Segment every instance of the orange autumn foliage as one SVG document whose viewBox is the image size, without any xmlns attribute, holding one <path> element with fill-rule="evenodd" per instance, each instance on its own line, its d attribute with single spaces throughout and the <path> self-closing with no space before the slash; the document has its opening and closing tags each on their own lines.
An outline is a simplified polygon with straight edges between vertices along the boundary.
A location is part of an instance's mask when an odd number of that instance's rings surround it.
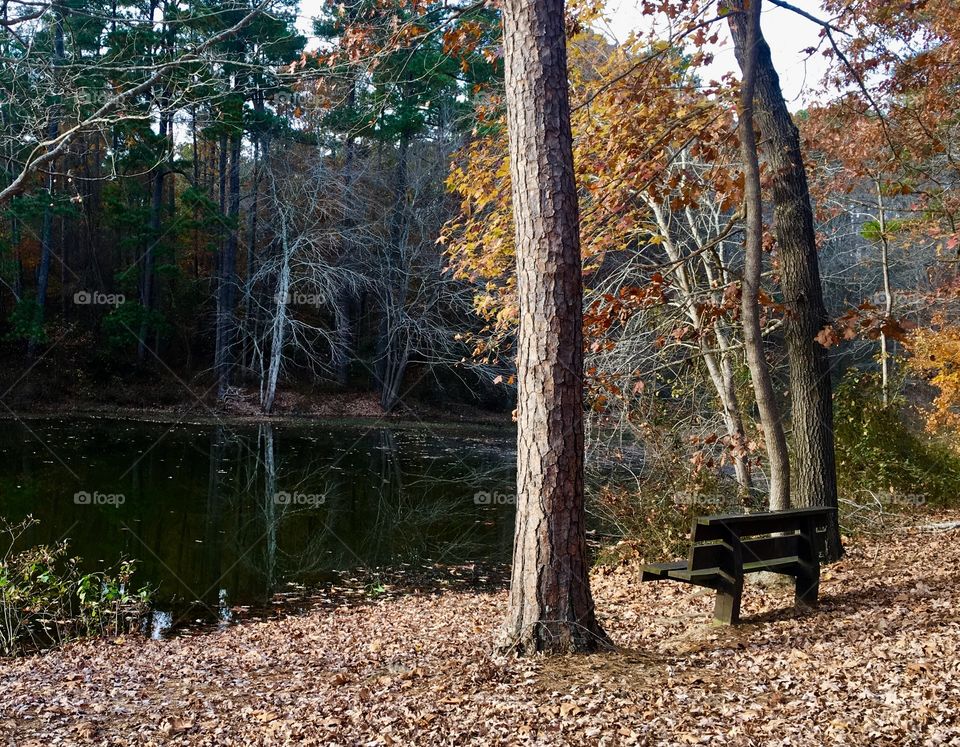
<svg viewBox="0 0 960 747">
<path fill-rule="evenodd" d="M 944 319 L 938 317 L 931 327 L 916 331 L 910 338 L 911 357 L 907 360 L 910 369 L 926 378 L 937 391 L 932 407 L 925 411 L 928 430 L 936 431 L 951 431 L 960 435 L 960 325 L 945 323 Z"/>
<path fill-rule="evenodd" d="M 671 210 L 695 209 L 706 194 L 725 212 L 739 205 L 740 177 L 724 157 L 733 143 L 733 107 L 728 85 L 698 86 L 677 50 L 666 45 L 645 46 L 638 42 L 615 47 L 596 34 L 582 33 L 570 43 L 570 56 L 575 166 L 581 206 L 581 240 L 586 284 L 612 251 L 653 252 L 662 240 L 646 199 L 668 200 Z M 476 310 L 490 322 L 492 331 L 504 333 L 516 324 L 513 229 L 508 165 L 500 99 L 494 97 L 478 116 L 477 137 L 469 144 L 451 171 L 447 185 L 461 200 L 460 214 L 445 227 L 441 240 L 447 247 L 450 265 L 457 277 L 477 283 Z M 687 169 L 675 167 L 681 151 L 693 162 Z"/>
</svg>

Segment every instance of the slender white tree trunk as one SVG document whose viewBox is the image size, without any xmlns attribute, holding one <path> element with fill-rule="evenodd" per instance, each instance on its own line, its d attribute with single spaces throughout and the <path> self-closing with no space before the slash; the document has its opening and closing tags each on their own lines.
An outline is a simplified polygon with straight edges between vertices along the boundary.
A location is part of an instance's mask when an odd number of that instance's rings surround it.
<svg viewBox="0 0 960 747">
<path fill-rule="evenodd" d="M 283 254 L 281 268 L 278 277 L 276 293 L 274 300 L 276 309 L 271 329 L 270 348 L 270 360 L 267 373 L 267 380 L 262 402 L 262 408 L 265 413 L 270 413 L 274 403 L 278 379 L 282 363 L 284 339 L 287 321 L 287 305 L 290 300 L 289 296 L 291 275 L 290 264 L 290 258 L 291 254 L 288 237 L 286 233 L 286 222 L 282 221 L 281 241 Z"/>
</svg>

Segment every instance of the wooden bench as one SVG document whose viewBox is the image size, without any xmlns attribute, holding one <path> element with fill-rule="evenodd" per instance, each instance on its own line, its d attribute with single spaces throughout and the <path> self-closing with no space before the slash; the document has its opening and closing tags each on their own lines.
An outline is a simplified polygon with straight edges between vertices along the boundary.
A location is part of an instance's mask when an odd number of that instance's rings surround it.
<svg viewBox="0 0 960 747">
<path fill-rule="evenodd" d="M 825 555 L 823 538 L 835 509 L 818 507 L 776 512 L 696 517 L 693 521 L 690 552 L 686 561 L 647 565 L 643 567 L 641 581 L 673 580 L 702 586 L 717 590 L 714 617 L 718 623 L 736 624 L 739 620 L 744 574 L 766 571 L 795 577 L 795 601 L 798 607 L 810 608 L 817 604 L 820 560 Z"/>
</svg>

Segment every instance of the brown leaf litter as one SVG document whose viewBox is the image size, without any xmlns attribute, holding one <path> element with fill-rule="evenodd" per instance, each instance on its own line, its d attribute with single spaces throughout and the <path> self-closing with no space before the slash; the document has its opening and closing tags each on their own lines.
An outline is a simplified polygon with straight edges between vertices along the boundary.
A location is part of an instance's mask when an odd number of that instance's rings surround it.
<svg viewBox="0 0 960 747">
<path fill-rule="evenodd" d="M 824 570 L 819 611 L 795 614 L 789 587 L 749 585 L 745 593 L 743 626 L 721 629 L 709 624 L 712 596 L 681 584 L 639 584 L 636 564 L 596 572 L 594 579 L 599 614 L 620 651 L 592 656 L 520 660 L 492 655 L 492 633 L 504 611 L 505 593 L 457 590 L 396 596 L 371 604 L 342 604 L 283 619 L 246 623 L 218 632 L 157 642 L 134 638 L 80 642 L 24 659 L 0 661 L 0 745 L 133 745 L 438 744 L 633 745 L 960 745 L 960 529 L 938 531 L 898 530 L 887 536 L 853 541 L 844 560 Z"/>
</svg>

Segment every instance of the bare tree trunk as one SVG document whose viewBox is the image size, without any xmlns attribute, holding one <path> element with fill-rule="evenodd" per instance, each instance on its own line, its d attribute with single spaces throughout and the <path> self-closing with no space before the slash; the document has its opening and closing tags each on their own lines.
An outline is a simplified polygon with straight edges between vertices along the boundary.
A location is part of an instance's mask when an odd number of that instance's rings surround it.
<svg viewBox="0 0 960 747">
<path fill-rule="evenodd" d="M 503 4 L 507 108 L 520 311 L 518 346 L 518 403 L 517 516 L 508 615 L 501 632 L 500 647 L 522 653 L 591 651 L 610 643 L 596 620 L 585 541 L 583 387 L 582 286 L 577 195 L 574 177 L 568 96 L 563 0 L 508 0 Z"/>
<path fill-rule="evenodd" d="M 785 337 L 790 372 L 791 416 L 794 465 L 793 503 L 799 507 L 816 506 L 838 507 L 838 503 L 829 353 L 815 338 L 828 321 L 822 293 L 812 207 L 798 132 L 784 101 L 769 49 L 758 26 L 754 46 L 747 41 L 744 14 L 730 13 L 729 22 L 739 60 L 749 48 L 755 51 L 757 68 L 756 79 L 757 122 L 764 137 L 764 154 L 769 167 L 775 213 L 774 226 L 780 263 L 781 284 L 786 308 Z M 838 521 L 834 520 L 828 534 L 827 556 L 837 560 L 842 554 Z"/>
<path fill-rule="evenodd" d="M 226 312 L 226 281 L 225 277 L 226 269 L 225 259 L 226 249 L 221 230 L 215 261 L 217 266 L 215 272 L 217 281 L 215 290 L 216 296 L 214 370 L 219 382 L 221 373 L 225 366 L 226 346 L 225 336 L 227 325 L 223 317 Z M 228 139 L 226 133 L 221 133 L 219 137 L 218 162 L 217 172 L 218 176 L 218 190 L 220 214 L 226 219 L 228 209 L 227 202 Z"/>
<path fill-rule="evenodd" d="M 334 352 L 333 365 L 337 384 L 342 387 L 346 387 L 349 383 L 350 364 L 353 356 L 354 338 L 353 326 L 357 307 L 357 299 L 353 288 L 344 288 L 338 293 L 334 303 L 334 319 L 336 346 Z"/>
<path fill-rule="evenodd" d="M 261 159 L 261 145 L 262 141 L 259 122 L 264 112 L 264 93 L 258 89 L 254 94 L 254 109 L 257 115 L 258 123 L 251 133 L 253 156 L 251 176 L 251 196 L 248 212 L 246 275 L 244 287 L 244 321 L 254 333 L 249 337 L 245 336 L 241 356 L 242 365 L 253 367 L 253 352 L 249 341 L 256 337 L 258 324 L 255 316 L 253 278 L 255 277 L 258 263 L 258 216 L 260 197 Z"/>
<path fill-rule="evenodd" d="M 669 223 L 660 204 L 653 197 L 647 196 L 646 201 L 653 213 L 663 240 L 663 245 L 669 259 L 676 269 L 677 288 L 686 314 L 697 333 L 701 355 L 720 402 L 724 423 L 733 448 L 732 458 L 739 492 L 743 497 L 752 493 L 753 485 L 749 462 L 742 450 L 747 441 L 730 363 L 721 355 L 717 355 L 711 348 L 695 291 L 695 273 L 688 273 L 681 251 L 671 236 Z M 715 329 L 719 347 L 724 348 L 722 333 Z"/>
<path fill-rule="evenodd" d="M 744 34 L 743 42 L 746 52 L 738 56 L 742 72 L 738 130 L 745 181 L 744 192 L 745 214 L 745 253 L 742 289 L 742 309 L 744 344 L 767 450 L 770 476 L 769 503 L 771 510 L 784 510 L 790 508 L 790 467 L 786 440 L 769 369 L 764 353 L 759 300 L 762 264 L 762 236 L 763 232 L 760 172 L 756 136 L 754 129 L 754 92 L 757 70 L 755 44 L 758 37 L 760 0 L 751 0 L 750 9 L 731 12 L 729 19 L 733 29 L 735 16 Z"/>
<path fill-rule="evenodd" d="M 381 407 L 386 411 L 392 410 L 399 402 L 401 387 L 409 359 L 409 336 L 406 326 L 405 314 L 407 282 L 407 206 L 408 168 L 410 135 L 403 131 L 399 142 L 395 180 L 395 202 L 391 221 L 389 254 L 385 270 L 383 309 L 379 333 L 377 358 L 375 368 Z"/>
<path fill-rule="evenodd" d="M 140 301 L 143 315 L 138 334 L 138 361 L 142 362 L 146 359 L 147 345 L 147 336 L 149 328 L 149 314 L 153 306 L 155 252 L 161 236 L 164 181 L 167 163 L 161 163 L 156 165 L 156 171 L 152 176 L 152 187 L 150 221 L 150 231 L 142 260 L 140 290 Z M 172 122 L 169 115 L 161 113 L 159 120 L 159 136 L 169 142 L 172 137 Z"/>
<path fill-rule="evenodd" d="M 334 316 L 336 345 L 333 364 L 337 383 L 344 388 L 349 383 L 350 369 L 354 354 L 355 340 L 354 326 L 359 304 L 359 300 L 355 288 L 348 284 L 337 295 L 334 304 Z M 354 265 L 356 248 L 354 243 L 353 232 L 356 223 L 354 215 L 355 205 L 354 185 L 356 150 L 356 139 L 352 133 L 347 133 L 344 147 L 344 193 L 343 240 L 342 261 L 348 266 Z M 354 107 L 356 100 L 356 86 L 354 82 L 348 95 L 347 106 Z"/>
<path fill-rule="evenodd" d="M 276 308 L 271 330 L 270 347 L 270 358 L 265 389 L 261 404 L 264 413 L 270 414 L 274 403 L 278 380 L 283 358 L 283 350 L 287 319 L 287 304 L 291 282 L 290 261 L 291 254 L 285 221 L 280 236 L 282 255 L 282 262 L 277 282 L 275 301 Z"/>
<path fill-rule="evenodd" d="M 733 451 L 732 460 L 739 493 L 742 497 L 749 496 L 753 490 L 753 480 L 749 460 L 744 451 L 747 440 L 739 405 L 732 368 L 728 360 L 718 358 L 706 349 L 706 344 L 700 343 L 705 364 L 720 401 L 725 426 Z"/>
<path fill-rule="evenodd" d="M 165 177 L 173 165 L 173 113 L 166 110 L 170 96 L 169 88 L 165 87 L 158 96 L 158 136 L 164 141 L 165 157 L 162 162 L 157 164 L 153 176 L 150 221 L 151 229 L 148 244 L 145 248 L 141 272 L 140 300 L 143 314 L 138 333 L 138 361 L 144 362 L 146 355 L 151 312 L 156 302 L 154 298 L 158 295 L 155 268 L 156 254 L 161 238 Z M 163 3 L 163 32 L 161 44 L 158 54 L 171 54 L 173 43 L 171 27 L 167 22 L 170 12 L 169 4 Z M 174 214 L 175 200 L 172 179 L 170 179 L 169 212 L 172 220 Z M 156 348 L 159 348 L 159 331 L 155 330 Z M 150 17 L 152 22 L 154 9 L 160 6 L 151 5 Z M 154 354 L 159 354 L 155 348 Z"/>
<path fill-rule="evenodd" d="M 884 293 L 884 310 L 885 318 L 891 319 L 893 311 L 893 299 L 889 260 L 889 242 L 887 234 L 886 207 L 884 201 L 881 182 L 878 178 L 875 182 L 878 210 L 878 223 L 881 253 L 881 264 Z M 885 407 L 890 404 L 890 360 L 889 341 L 885 333 L 881 331 L 880 337 L 881 351 L 882 400 Z"/>
<path fill-rule="evenodd" d="M 198 138 L 198 127 L 197 108 L 195 103 L 191 108 L 191 143 L 193 167 L 193 187 L 199 190 L 201 186 L 201 167 Z M 199 280 L 200 231 L 199 224 L 200 208 L 196 205 L 193 210 L 193 218 L 195 225 L 192 231 L 193 239 L 193 265 L 194 281 Z"/>
<path fill-rule="evenodd" d="M 223 399 L 226 395 L 231 383 L 233 365 L 235 334 L 235 322 L 234 311 L 237 267 L 238 227 L 240 195 L 240 166 L 242 133 L 238 132 L 232 136 L 230 147 L 230 163 L 228 179 L 228 217 L 230 221 L 229 231 L 223 254 L 223 264 L 218 299 L 218 339 L 221 345 L 217 371 L 218 379 L 218 399 Z"/>
</svg>

